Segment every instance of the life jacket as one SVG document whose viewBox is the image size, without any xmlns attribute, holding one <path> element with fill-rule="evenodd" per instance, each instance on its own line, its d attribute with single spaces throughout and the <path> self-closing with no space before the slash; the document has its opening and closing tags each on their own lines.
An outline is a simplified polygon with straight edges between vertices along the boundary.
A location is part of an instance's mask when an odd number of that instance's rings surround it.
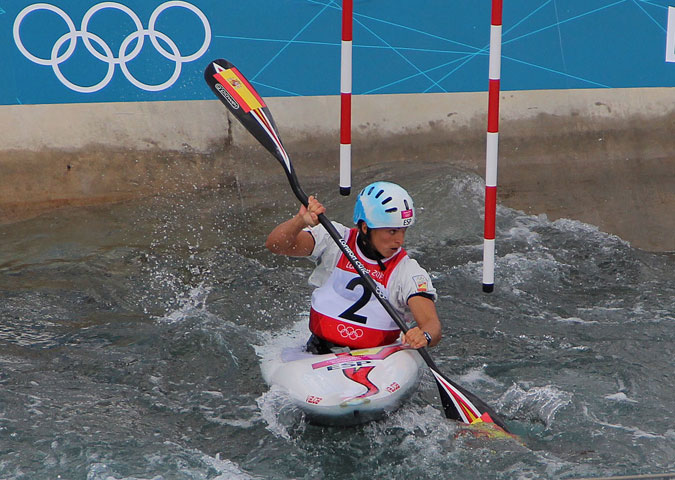
<svg viewBox="0 0 675 480">
<path fill-rule="evenodd" d="M 314 290 L 312 295 L 309 327 L 312 333 L 323 339 L 336 344 L 353 348 L 367 348 L 394 343 L 400 335 L 400 329 L 375 296 L 365 285 L 346 255 L 342 253 L 338 259 L 336 266 L 323 285 Z M 388 283 L 397 267 L 408 254 L 401 248 L 396 254 L 382 262 L 386 268 L 383 272 L 378 264 L 360 254 L 356 244 L 358 229 L 354 228 L 349 231 L 347 244 L 378 285 L 384 294 L 385 298 L 389 298 Z"/>
</svg>

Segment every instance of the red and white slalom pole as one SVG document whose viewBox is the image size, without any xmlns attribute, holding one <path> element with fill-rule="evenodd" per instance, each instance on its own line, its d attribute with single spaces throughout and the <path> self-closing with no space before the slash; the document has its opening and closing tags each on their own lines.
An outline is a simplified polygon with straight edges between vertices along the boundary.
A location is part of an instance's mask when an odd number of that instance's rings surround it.
<svg viewBox="0 0 675 480">
<path fill-rule="evenodd" d="M 488 118 L 486 153 L 486 179 L 485 202 L 484 245 L 483 258 L 483 291 L 488 293 L 494 291 L 495 247 L 497 188 L 498 144 L 499 108 L 501 56 L 502 18 L 502 0 L 492 0 L 492 16 L 490 36 L 489 63 L 489 85 Z"/>
<path fill-rule="evenodd" d="M 341 83 L 340 87 L 341 95 L 340 149 L 340 178 L 339 182 L 340 190 L 340 194 L 346 196 L 350 194 L 351 188 L 351 105 L 352 83 L 352 42 L 353 20 L 353 0 L 343 0 L 342 5 L 342 31 L 341 54 Z"/>
</svg>

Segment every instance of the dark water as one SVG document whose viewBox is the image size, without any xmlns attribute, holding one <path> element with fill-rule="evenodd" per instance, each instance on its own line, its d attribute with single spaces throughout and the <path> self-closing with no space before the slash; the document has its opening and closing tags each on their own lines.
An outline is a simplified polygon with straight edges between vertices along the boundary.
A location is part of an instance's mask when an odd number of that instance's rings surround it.
<svg viewBox="0 0 675 480">
<path fill-rule="evenodd" d="M 414 399 L 388 419 L 348 430 L 305 425 L 287 401 L 264 385 L 260 368 L 281 347 L 306 338 L 309 261 L 272 257 L 262 246 L 268 230 L 298 209 L 285 182 L 258 189 L 208 191 L 112 206 L 64 210 L 29 221 L 0 227 L 0 478 L 5 479 L 366 479 L 376 478 L 531 479 L 675 472 L 675 319 L 674 254 L 645 253 L 586 224 L 568 220 L 551 221 L 500 207 L 496 291 L 489 296 L 481 292 L 482 224 L 482 180 L 456 171 L 397 167 L 395 178 L 412 191 L 421 219 L 408 235 L 409 250 L 433 275 L 446 337 L 431 353 L 443 371 L 496 408 L 524 442 L 477 439 L 459 435 L 458 425 L 441 416 L 437 391 L 428 374 Z M 314 184 L 305 189 L 325 199 L 331 219 L 348 222 L 353 200 L 338 197 L 335 185 Z M 358 172 L 361 184 L 386 176 L 384 169 Z"/>
</svg>

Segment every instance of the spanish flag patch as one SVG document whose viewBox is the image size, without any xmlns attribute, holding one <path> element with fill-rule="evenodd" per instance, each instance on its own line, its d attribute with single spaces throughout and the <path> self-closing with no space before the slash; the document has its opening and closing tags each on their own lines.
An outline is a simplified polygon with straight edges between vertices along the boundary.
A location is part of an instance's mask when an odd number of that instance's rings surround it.
<svg viewBox="0 0 675 480">
<path fill-rule="evenodd" d="M 428 282 L 426 277 L 422 275 L 417 275 L 419 276 L 413 276 L 413 279 L 416 285 L 417 291 L 418 292 L 426 292 L 428 288 Z"/>
</svg>

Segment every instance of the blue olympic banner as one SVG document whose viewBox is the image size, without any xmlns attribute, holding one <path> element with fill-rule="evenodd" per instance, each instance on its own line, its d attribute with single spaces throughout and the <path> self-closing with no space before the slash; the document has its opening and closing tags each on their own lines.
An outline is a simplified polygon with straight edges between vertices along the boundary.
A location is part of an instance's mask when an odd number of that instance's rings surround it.
<svg viewBox="0 0 675 480">
<path fill-rule="evenodd" d="M 227 58 L 239 66 L 263 96 L 339 95 L 341 2 L 334 0 L 195 0 L 187 1 L 131 0 L 104 3 L 96 0 L 54 0 L 48 3 L 22 0 L 0 0 L 0 52 L 4 66 L 0 81 L 0 105 L 28 104 L 212 99 L 201 75 L 210 58 Z M 520 0 L 503 5 L 502 90 L 643 87 L 675 86 L 675 0 Z M 490 2 L 433 0 L 414 2 L 399 0 L 354 0 L 354 94 L 485 91 L 487 87 Z"/>
</svg>

